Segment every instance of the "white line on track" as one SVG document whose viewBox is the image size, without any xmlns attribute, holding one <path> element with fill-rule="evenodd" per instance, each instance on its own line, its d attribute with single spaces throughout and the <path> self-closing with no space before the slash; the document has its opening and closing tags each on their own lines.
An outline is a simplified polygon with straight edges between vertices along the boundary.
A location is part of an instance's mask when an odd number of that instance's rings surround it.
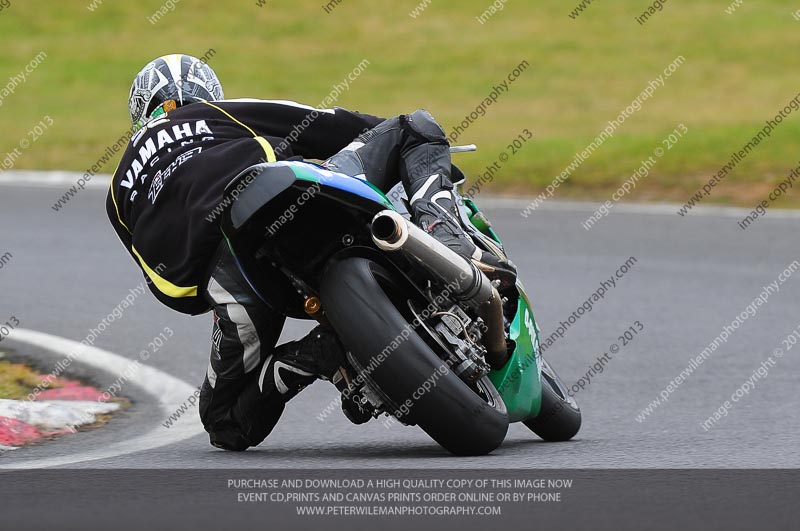
<svg viewBox="0 0 800 531">
<path fill-rule="evenodd" d="M 53 467 L 115 457 L 152 449 L 180 442 L 203 433 L 203 429 L 196 415 L 185 415 L 167 429 L 160 422 L 151 430 L 141 435 L 101 448 L 96 448 L 77 453 L 8 463 L 9 454 L 5 454 L 0 469 L 24 469 Z M 80 363 L 91 366 L 121 377 L 130 366 L 133 360 L 98 348 L 84 345 L 78 342 L 44 333 L 25 329 L 15 329 L 9 338 L 45 349 L 55 357 L 65 358 L 72 353 L 76 353 L 73 363 Z M 159 405 L 159 411 L 153 413 L 154 420 L 166 419 L 173 413 L 194 393 L 196 388 L 181 380 L 152 367 L 142 364 L 131 381 L 156 399 Z"/>
<path fill-rule="evenodd" d="M 616 203 L 610 213 L 631 214 L 660 215 L 678 216 L 677 212 L 684 205 L 672 203 Z M 556 200 L 550 199 L 543 203 L 527 218 L 519 217 L 524 221 L 534 220 L 536 211 L 556 211 L 594 213 L 603 203 L 597 202 Z M 752 213 L 752 209 L 737 207 L 703 205 L 694 207 L 684 216 L 687 220 L 696 217 L 727 217 L 740 219 Z M 514 198 L 498 196 L 484 196 L 480 195 L 475 197 L 479 206 L 483 207 L 521 211 L 530 204 L 533 198 Z M 800 218 L 800 210 L 769 208 L 767 219 L 773 218 L 780 219 L 793 219 Z"/>
<path fill-rule="evenodd" d="M 14 170 L 8 171 L 0 172 L 0 185 L 57 188 L 64 188 L 65 190 L 76 183 L 84 174 L 76 172 L 62 171 L 38 171 Z M 108 189 L 110 185 L 111 175 L 105 174 L 97 174 L 86 181 L 85 187 L 95 189 Z"/>
</svg>

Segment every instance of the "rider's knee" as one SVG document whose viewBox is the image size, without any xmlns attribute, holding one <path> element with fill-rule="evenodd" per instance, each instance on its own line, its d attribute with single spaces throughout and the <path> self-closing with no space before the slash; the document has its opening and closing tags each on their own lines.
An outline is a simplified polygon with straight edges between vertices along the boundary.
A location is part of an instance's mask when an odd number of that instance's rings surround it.
<svg viewBox="0 0 800 531">
<path fill-rule="evenodd" d="M 283 413 L 287 397 L 276 393 L 265 395 L 257 385 L 246 385 L 240 390 L 223 389 L 222 393 L 217 392 L 206 379 L 201 389 L 199 406 L 201 422 L 209 434 L 211 444 L 218 448 L 233 451 L 242 451 L 259 445 L 267 438 Z M 219 388 L 221 379 L 217 376 L 217 387 Z M 251 376 L 258 377 L 258 372 L 254 372 Z M 251 379 L 251 384 L 257 380 Z"/>
<path fill-rule="evenodd" d="M 201 420 L 205 429 L 209 434 L 210 444 L 215 447 L 230 451 L 243 451 L 252 446 L 256 445 L 246 437 L 239 426 L 227 420 L 212 419 L 201 414 Z"/>
<path fill-rule="evenodd" d="M 442 127 L 427 110 L 419 109 L 410 114 L 404 116 L 402 121 L 404 129 L 414 136 L 422 139 L 428 142 L 439 143 L 447 143 L 447 137 Z"/>
<path fill-rule="evenodd" d="M 231 451 L 243 451 L 252 445 L 243 434 L 240 426 L 232 421 L 226 408 L 214 407 L 214 391 L 206 378 L 201 390 L 199 404 L 200 419 L 204 428 L 209 434 L 210 444 L 218 448 Z"/>
</svg>

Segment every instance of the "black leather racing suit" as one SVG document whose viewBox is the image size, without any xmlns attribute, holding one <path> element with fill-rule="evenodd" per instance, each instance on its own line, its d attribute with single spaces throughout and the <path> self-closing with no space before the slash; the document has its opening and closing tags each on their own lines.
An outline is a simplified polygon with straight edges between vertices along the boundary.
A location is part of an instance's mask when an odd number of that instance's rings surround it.
<svg viewBox="0 0 800 531">
<path fill-rule="evenodd" d="M 285 101 L 229 100 L 184 106 L 150 123 L 133 137 L 114 176 L 107 201 L 108 217 L 126 248 L 150 281 L 151 290 L 161 302 L 180 312 L 194 314 L 214 310 L 211 357 L 200 398 L 200 416 L 214 446 L 238 451 L 261 443 L 277 422 L 287 401 L 317 376 L 278 363 L 282 354 L 294 350 L 313 351 L 330 347 L 332 338 L 316 331 L 303 339 L 275 347 L 286 317 L 259 300 L 239 271 L 226 245 L 222 245 L 218 219 L 225 186 L 232 178 L 254 164 L 298 156 L 323 160 L 330 169 L 366 179 L 387 193 L 397 182 L 403 182 L 409 197 L 426 198 L 452 189 L 449 147 L 444 131 L 425 110 L 385 120 L 341 109 L 321 110 Z"/>
</svg>

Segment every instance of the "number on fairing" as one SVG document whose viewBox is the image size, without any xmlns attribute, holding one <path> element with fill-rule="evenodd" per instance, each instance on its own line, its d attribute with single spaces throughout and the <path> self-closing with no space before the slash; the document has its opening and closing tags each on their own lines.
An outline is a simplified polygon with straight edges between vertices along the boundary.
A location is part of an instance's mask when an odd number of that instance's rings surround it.
<svg viewBox="0 0 800 531">
<path fill-rule="evenodd" d="M 530 337 L 533 339 L 535 336 L 534 324 L 528 309 L 526 307 L 524 315 L 524 323 L 528 331 Z"/>
</svg>

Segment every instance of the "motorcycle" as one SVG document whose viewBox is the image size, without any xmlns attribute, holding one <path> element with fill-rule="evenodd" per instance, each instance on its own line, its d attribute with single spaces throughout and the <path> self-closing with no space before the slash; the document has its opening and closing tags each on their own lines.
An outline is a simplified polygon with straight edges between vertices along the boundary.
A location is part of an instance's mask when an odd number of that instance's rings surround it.
<svg viewBox="0 0 800 531">
<path fill-rule="evenodd" d="M 521 422 L 545 441 L 566 441 L 580 430 L 581 411 L 562 381 L 540 353 L 539 330 L 521 280 L 511 287 L 490 282 L 483 272 L 410 222 L 404 193 L 385 194 L 366 181 L 333 172 L 309 162 L 285 161 L 257 165 L 234 179 L 225 191 L 236 196 L 223 215 L 221 228 L 242 273 L 261 298 L 289 317 L 315 320 L 333 328 L 347 350 L 347 367 L 341 368 L 334 381 L 342 391 L 343 411 L 356 424 L 386 414 L 407 425 L 417 425 L 447 451 L 457 455 L 485 455 L 502 445 L 510 422 Z M 462 224 L 478 246 L 505 258 L 503 244 L 473 200 L 460 195 L 464 175 L 457 171 L 461 178 L 457 187 Z M 275 283 L 275 275 L 283 276 L 287 282 Z M 454 152 L 475 149 L 455 147 Z"/>
</svg>

